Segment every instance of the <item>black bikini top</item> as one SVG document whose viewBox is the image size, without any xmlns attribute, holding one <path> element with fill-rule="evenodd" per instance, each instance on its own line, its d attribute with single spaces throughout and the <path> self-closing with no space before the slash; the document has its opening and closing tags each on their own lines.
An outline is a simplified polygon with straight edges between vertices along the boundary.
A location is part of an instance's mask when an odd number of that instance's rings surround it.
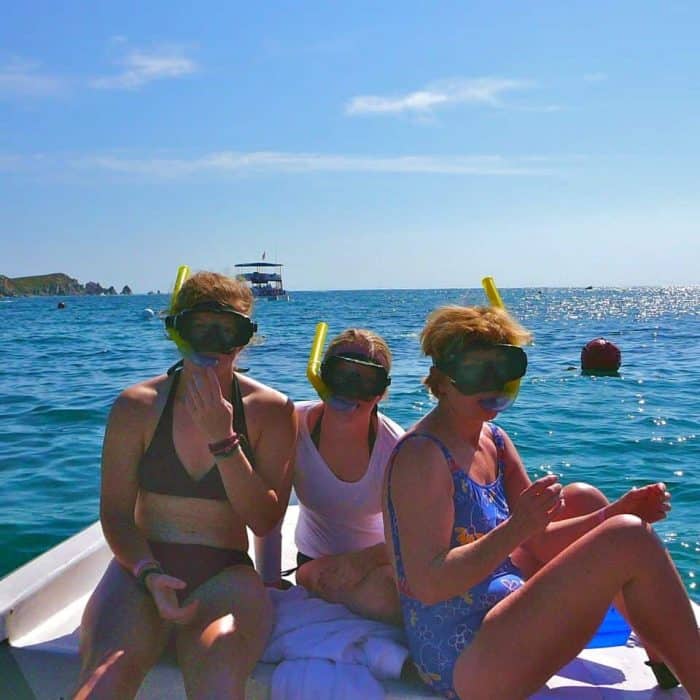
<svg viewBox="0 0 700 700">
<path fill-rule="evenodd" d="M 151 442 L 141 459 L 138 467 L 140 488 L 146 491 L 165 495 L 226 501 L 227 497 L 218 467 L 216 463 L 198 480 L 193 479 L 185 469 L 176 452 L 172 435 L 173 431 L 173 405 L 181 372 L 178 368 L 173 374 L 173 379 L 166 402 Z M 238 380 L 234 372 L 232 383 L 231 400 L 234 413 L 233 428 L 240 437 L 241 448 L 254 469 L 254 460 L 248 437 L 241 392 Z"/>
</svg>

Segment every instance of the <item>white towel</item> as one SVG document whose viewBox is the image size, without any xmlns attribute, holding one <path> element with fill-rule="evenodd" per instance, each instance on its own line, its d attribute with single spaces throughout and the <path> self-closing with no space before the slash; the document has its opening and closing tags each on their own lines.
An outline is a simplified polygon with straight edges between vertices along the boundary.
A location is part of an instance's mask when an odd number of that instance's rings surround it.
<svg viewBox="0 0 700 700">
<path fill-rule="evenodd" d="M 271 680 L 270 700 L 326 700 L 359 700 L 384 700 L 385 696 L 381 683 L 364 667 L 354 664 L 337 663 L 315 658 L 284 661 L 277 665 Z"/>
<path fill-rule="evenodd" d="M 272 676 L 271 700 L 326 700 L 341 700 L 361 697 L 365 700 L 383 700 L 384 693 L 380 680 L 399 678 L 403 664 L 409 654 L 401 628 L 363 618 L 351 612 L 343 605 L 330 603 L 310 596 L 300 585 L 283 591 L 269 589 L 276 613 L 276 622 L 261 661 L 278 664 Z"/>
</svg>

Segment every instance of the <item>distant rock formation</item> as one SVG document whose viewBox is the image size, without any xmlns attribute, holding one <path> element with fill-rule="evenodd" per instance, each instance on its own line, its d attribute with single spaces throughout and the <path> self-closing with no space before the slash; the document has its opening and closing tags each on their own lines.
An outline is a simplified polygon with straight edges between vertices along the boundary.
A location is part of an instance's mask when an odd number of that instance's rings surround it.
<svg viewBox="0 0 700 700">
<path fill-rule="evenodd" d="M 123 295 L 130 295 L 133 293 L 132 292 L 131 288 L 127 285 L 125 285 L 122 290 L 121 293 Z"/>
<path fill-rule="evenodd" d="M 12 278 L 0 274 L 0 296 L 12 297 L 19 296 L 52 295 L 62 296 L 75 295 L 116 295 L 117 293 L 113 285 L 108 288 L 103 288 L 99 282 L 89 282 L 84 286 L 77 280 L 63 273 L 53 273 L 53 274 Z M 130 288 L 126 285 L 121 294 L 131 294 Z"/>
<path fill-rule="evenodd" d="M 14 284 L 12 280 L 4 275 L 0 275 L 0 296 L 14 296 L 16 292 Z"/>
<path fill-rule="evenodd" d="M 103 288 L 99 283 L 90 281 L 85 284 L 85 294 L 92 295 L 116 295 L 117 293 L 113 285 L 108 288 Z"/>
</svg>

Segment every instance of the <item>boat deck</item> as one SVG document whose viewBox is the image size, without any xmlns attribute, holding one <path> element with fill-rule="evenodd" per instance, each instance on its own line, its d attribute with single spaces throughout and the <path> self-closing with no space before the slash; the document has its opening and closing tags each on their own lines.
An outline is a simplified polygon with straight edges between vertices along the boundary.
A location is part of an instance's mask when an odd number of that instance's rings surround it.
<svg viewBox="0 0 700 700">
<path fill-rule="evenodd" d="M 57 700 L 70 697 L 79 667 L 78 643 L 79 623 L 86 602 L 111 557 L 98 522 L 0 580 L 0 700 Z M 656 687 L 652 673 L 643 663 L 646 657 L 642 649 L 630 642 L 626 646 L 585 650 L 532 697 L 538 700 L 676 700 L 689 698 L 684 690 L 661 691 Z M 185 700 L 185 694 L 180 671 L 172 659 L 164 658 L 148 675 L 137 697 L 142 700 Z M 428 700 L 437 696 L 416 682 L 384 681 L 387 700 Z M 269 700 L 273 665 L 259 663 L 247 686 L 246 700 Z M 293 530 L 298 508 L 291 505 L 283 527 L 283 566 L 294 566 Z M 700 621 L 700 606 L 694 605 L 696 616 Z"/>
</svg>

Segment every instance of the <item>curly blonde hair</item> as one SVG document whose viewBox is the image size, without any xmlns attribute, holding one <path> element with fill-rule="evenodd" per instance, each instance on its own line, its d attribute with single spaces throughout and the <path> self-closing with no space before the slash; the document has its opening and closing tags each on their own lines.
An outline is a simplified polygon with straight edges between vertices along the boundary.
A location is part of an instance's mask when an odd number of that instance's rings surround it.
<svg viewBox="0 0 700 700">
<path fill-rule="evenodd" d="M 214 272 L 200 271 L 188 278 L 181 288 L 173 301 L 171 308 L 171 313 L 176 314 L 197 304 L 209 301 L 216 301 L 233 307 L 240 312 L 249 315 L 253 306 L 253 296 L 251 290 L 245 282 Z"/>
<path fill-rule="evenodd" d="M 454 305 L 448 305 L 438 308 L 429 315 L 420 337 L 422 350 L 425 355 L 432 358 L 434 364 L 460 354 L 469 347 L 484 343 L 521 345 L 531 342 L 533 335 L 516 321 L 503 309 L 490 306 L 475 306 L 469 307 Z M 432 371 L 423 381 L 433 395 L 438 397 L 437 388 L 438 380 Z"/>
</svg>

